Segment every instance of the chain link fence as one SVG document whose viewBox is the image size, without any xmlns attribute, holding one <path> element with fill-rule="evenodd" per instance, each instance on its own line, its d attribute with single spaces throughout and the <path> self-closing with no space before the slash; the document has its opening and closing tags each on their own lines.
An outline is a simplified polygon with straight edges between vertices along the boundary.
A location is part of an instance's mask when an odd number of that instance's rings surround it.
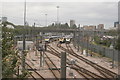
<svg viewBox="0 0 120 80">
<path fill-rule="evenodd" d="M 91 44 L 93 43 L 88 43 L 84 41 L 80 41 L 79 43 L 79 47 L 80 46 L 89 50 L 93 51 L 93 52 L 101 54 L 101 55 L 112 59 L 116 61 L 118 61 L 118 50 L 112 49 L 107 48 L 99 45 Z"/>
</svg>

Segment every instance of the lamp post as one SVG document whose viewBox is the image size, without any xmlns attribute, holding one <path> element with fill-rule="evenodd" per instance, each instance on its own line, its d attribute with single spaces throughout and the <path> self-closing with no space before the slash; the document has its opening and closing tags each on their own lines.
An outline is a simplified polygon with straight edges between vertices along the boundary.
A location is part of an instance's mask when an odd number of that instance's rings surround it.
<svg viewBox="0 0 120 80">
<path fill-rule="evenodd" d="M 45 25 L 47 28 L 47 15 L 49 14 L 45 14 L 46 19 L 45 21 Z"/>
<path fill-rule="evenodd" d="M 59 23 L 59 6 L 55 7 L 57 8 L 57 23 Z"/>
<path fill-rule="evenodd" d="M 26 70 L 25 69 L 25 45 L 26 47 L 25 38 L 25 31 L 23 33 L 23 45 L 22 58 L 22 71 Z M 26 0 L 25 0 L 24 5 L 24 30 L 25 30 L 26 22 Z"/>
</svg>

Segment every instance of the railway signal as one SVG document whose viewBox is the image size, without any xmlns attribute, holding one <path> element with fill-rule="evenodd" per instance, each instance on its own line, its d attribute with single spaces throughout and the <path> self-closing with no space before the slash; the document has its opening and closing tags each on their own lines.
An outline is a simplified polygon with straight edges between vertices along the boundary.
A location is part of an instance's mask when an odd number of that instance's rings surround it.
<svg viewBox="0 0 120 80">
<path fill-rule="evenodd" d="M 40 53 L 40 66 L 41 68 L 44 64 L 44 53 L 46 46 L 45 48 L 45 44 L 41 43 L 40 42 L 38 46 L 38 50 Z"/>
</svg>

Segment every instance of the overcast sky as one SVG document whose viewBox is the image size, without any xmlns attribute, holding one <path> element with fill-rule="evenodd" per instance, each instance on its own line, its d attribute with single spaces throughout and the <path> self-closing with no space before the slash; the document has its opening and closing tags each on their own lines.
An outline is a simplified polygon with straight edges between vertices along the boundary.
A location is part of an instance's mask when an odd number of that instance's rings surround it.
<svg viewBox="0 0 120 80">
<path fill-rule="evenodd" d="M 103 23 L 103 25 L 104 23 L 106 28 L 112 27 L 114 22 L 118 20 L 118 2 L 94 2 L 96 1 L 90 2 L 57 2 L 44 2 L 40 1 L 38 2 L 30 0 L 33 2 L 27 2 L 27 22 L 31 25 L 35 22 L 37 24 L 43 26 L 45 25 L 45 14 L 48 14 L 47 19 L 48 26 L 50 24 L 51 24 L 57 20 L 57 10 L 56 6 L 60 6 L 59 11 L 59 18 L 60 22 L 65 23 L 69 23 L 70 19 L 71 19 L 75 20 L 76 24 L 87 25 L 95 25 Z M 2 13 L 0 13 L 0 16 L 4 16 L 8 17 L 8 21 L 9 21 L 15 24 L 22 25 L 23 25 L 23 19 L 24 3 L 22 2 L 9 2 L 5 1 L 7 2 L 2 2 L 2 6 L 0 6 L 1 10 L 2 8 Z"/>
</svg>

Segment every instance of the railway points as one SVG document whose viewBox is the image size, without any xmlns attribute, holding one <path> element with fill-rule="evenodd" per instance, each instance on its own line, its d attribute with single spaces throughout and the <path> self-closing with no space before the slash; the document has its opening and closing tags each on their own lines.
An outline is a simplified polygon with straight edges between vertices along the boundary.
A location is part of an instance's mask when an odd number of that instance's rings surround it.
<svg viewBox="0 0 120 80">
<path fill-rule="evenodd" d="M 66 72 L 66 78 L 80 79 L 91 80 L 114 80 L 117 76 L 117 67 L 113 69 L 110 68 L 109 65 L 110 67 L 109 59 L 107 58 L 96 56 L 97 55 L 92 56 L 88 55 L 89 56 L 85 56 L 85 54 L 82 54 L 82 49 L 81 49 L 78 51 L 76 47 L 75 49 L 74 43 L 74 39 L 70 37 L 66 36 L 61 37 L 55 36 L 51 36 L 53 37 L 44 37 L 43 40 L 39 40 L 34 42 L 33 49 L 28 50 L 27 54 L 26 55 L 26 61 L 27 65 L 26 69 L 31 73 L 29 77 L 29 78 L 33 78 L 37 79 L 41 78 L 42 76 L 44 79 L 51 78 L 51 79 L 53 78 L 57 80 L 59 80 L 61 77 L 61 57 L 61 52 L 66 52 Z M 95 53 L 93 54 L 97 54 L 99 53 Z M 81 46 L 79 47 L 81 48 Z M 40 76 L 41 74 L 41 77 Z"/>
</svg>

